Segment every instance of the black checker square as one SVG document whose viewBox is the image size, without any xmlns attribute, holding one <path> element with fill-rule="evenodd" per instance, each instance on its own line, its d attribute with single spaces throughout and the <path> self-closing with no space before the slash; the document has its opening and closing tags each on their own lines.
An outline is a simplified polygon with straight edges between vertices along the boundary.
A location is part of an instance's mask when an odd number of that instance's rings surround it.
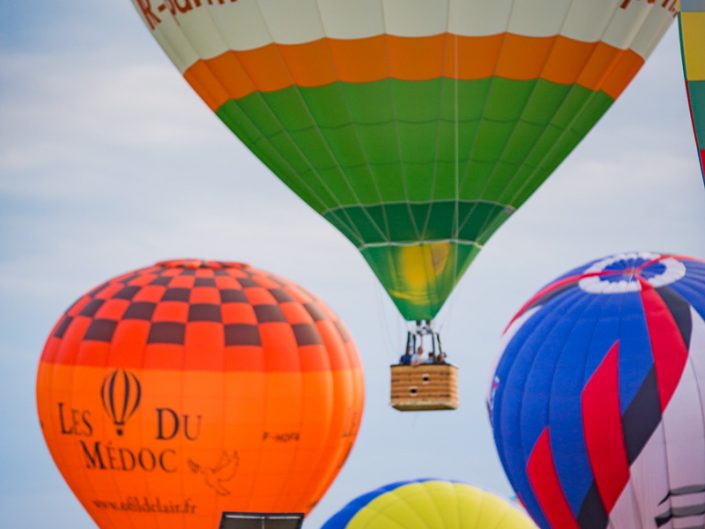
<svg viewBox="0 0 705 529">
<path fill-rule="evenodd" d="M 267 305 L 263 304 L 253 306 L 258 323 L 283 322 L 287 321 L 282 311 L 278 305 Z"/>
<path fill-rule="evenodd" d="M 164 286 L 168 286 L 173 278 L 170 276 L 159 276 L 150 282 L 150 285 Z"/>
<path fill-rule="evenodd" d="M 81 316 L 94 317 L 96 313 L 105 302 L 105 300 L 99 299 L 93 299 L 84 306 L 81 310 L 79 314 Z"/>
<path fill-rule="evenodd" d="M 118 322 L 114 320 L 102 319 L 94 319 L 91 323 L 84 336 L 84 340 L 89 340 L 105 342 L 111 342 Z"/>
<path fill-rule="evenodd" d="M 317 304 L 313 303 L 304 303 L 303 305 L 306 310 L 309 314 L 312 317 L 313 321 L 322 321 L 326 319 L 325 315 L 319 310 Z"/>
<path fill-rule="evenodd" d="M 215 279 L 212 277 L 196 277 L 194 285 L 196 287 L 216 287 Z"/>
<path fill-rule="evenodd" d="M 164 293 L 162 297 L 161 301 L 173 301 L 188 302 L 190 295 L 190 289 L 186 288 L 167 288 Z"/>
<path fill-rule="evenodd" d="M 260 286 L 257 282 L 250 278 L 237 278 L 238 283 L 244 288 L 251 287 L 258 287 Z"/>
<path fill-rule="evenodd" d="M 119 290 L 116 294 L 112 296 L 113 299 L 132 300 L 137 293 L 141 290 L 141 286 L 136 286 L 126 286 Z"/>
<path fill-rule="evenodd" d="M 220 306 L 216 304 L 210 304 L 203 303 L 199 304 L 193 304 L 189 306 L 188 319 L 189 322 L 222 322 L 222 315 Z"/>
<path fill-rule="evenodd" d="M 241 303 L 247 303 L 248 301 L 244 291 L 236 289 L 223 289 L 219 291 L 222 304 L 223 303 L 234 303 L 232 302 Z"/>
<path fill-rule="evenodd" d="M 144 320 L 150 321 L 156 308 L 156 303 L 150 302 L 132 302 L 123 315 L 123 319 Z"/>
<path fill-rule="evenodd" d="M 298 346 L 314 345 L 318 345 L 322 344 L 322 339 L 314 324 L 293 324 L 292 327 L 296 340 Z"/>
<path fill-rule="evenodd" d="M 147 342 L 149 344 L 174 344 L 183 345 L 185 342 L 185 331 L 186 325 L 181 323 L 173 322 L 156 322 L 151 326 Z"/>
<path fill-rule="evenodd" d="M 270 293 L 278 303 L 290 302 L 295 301 L 293 297 L 284 290 L 282 289 L 269 289 Z"/>
<path fill-rule="evenodd" d="M 195 276 L 196 274 L 196 269 L 194 268 L 182 268 L 179 275 L 184 276 Z"/>
<path fill-rule="evenodd" d="M 60 339 L 63 338 L 66 331 L 70 325 L 74 318 L 66 314 L 56 329 L 53 336 Z"/>
<path fill-rule="evenodd" d="M 248 345 L 257 346 L 261 345 L 261 341 L 258 326 L 253 324 L 226 324 L 224 327 L 225 346 L 244 345 Z"/>
</svg>

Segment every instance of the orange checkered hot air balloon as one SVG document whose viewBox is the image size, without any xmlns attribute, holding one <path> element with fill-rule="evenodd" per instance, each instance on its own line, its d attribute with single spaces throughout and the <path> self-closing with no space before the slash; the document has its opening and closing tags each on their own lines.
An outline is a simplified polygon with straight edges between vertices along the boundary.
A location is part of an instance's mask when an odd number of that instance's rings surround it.
<svg viewBox="0 0 705 529">
<path fill-rule="evenodd" d="M 244 264 L 191 260 L 167 261 L 113 278 L 87 293 L 65 312 L 47 339 L 37 374 L 37 405 L 43 433 L 54 460 L 74 493 L 101 528 L 144 528 L 171 527 L 206 528 L 265 527 L 272 519 L 279 529 L 296 528 L 332 482 L 351 449 L 359 427 L 364 399 L 363 375 L 358 353 L 342 322 L 320 300 L 292 282 Z"/>
</svg>

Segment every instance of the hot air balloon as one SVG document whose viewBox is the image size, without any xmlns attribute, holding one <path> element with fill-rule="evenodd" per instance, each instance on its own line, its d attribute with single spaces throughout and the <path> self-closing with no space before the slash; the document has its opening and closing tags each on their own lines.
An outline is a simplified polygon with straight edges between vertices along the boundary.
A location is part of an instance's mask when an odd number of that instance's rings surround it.
<svg viewBox="0 0 705 529">
<path fill-rule="evenodd" d="M 356 245 L 407 322 L 434 319 L 466 268 L 494 232 L 538 188 L 622 93 L 676 16 L 675 1 L 628 0 L 338 0 L 132 0 L 147 27 L 186 79 L 218 117 L 289 187 Z"/>
<path fill-rule="evenodd" d="M 608 257 L 575 269 L 544 287 L 518 312 L 505 331 L 500 356 L 491 387 L 488 404 L 497 449 L 506 474 L 526 509 L 542 529 L 622 529 L 693 528 L 705 525 L 705 261 L 691 257 L 633 251 Z"/>
<path fill-rule="evenodd" d="M 344 325 L 320 299 L 288 280 L 244 264 L 175 259 L 115 277 L 84 295 L 65 312 L 47 339 L 37 374 L 37 404 L 43 434 L 56 464 L 76 496 L 101 528 L 189 527 L 194 529 L 267 527 L 270 522 L 280 529 L 296 528 L 330 485 L 351 449 L 360 424 L 364 395 L 362 372 L 356 348 Z"/>
<path fill-rule="evenodd" d="M 705 179 L 705 3 L 701 0 L 680 0 L 680 8 L 679 21 L 682 57 L 686 86 L 701 170 Z"/>
<path fill-rule="evenodd" d="M 489 493 L 463 483 L 428 479 L 420 479 L 389 484 L 362 495 L 350 502 L 324 524 L 322 529 L 397 529 L 402 527 L 406 529 L 535 529 L 535 526 L 528 517 L 505 501 Z"/>
</svg>

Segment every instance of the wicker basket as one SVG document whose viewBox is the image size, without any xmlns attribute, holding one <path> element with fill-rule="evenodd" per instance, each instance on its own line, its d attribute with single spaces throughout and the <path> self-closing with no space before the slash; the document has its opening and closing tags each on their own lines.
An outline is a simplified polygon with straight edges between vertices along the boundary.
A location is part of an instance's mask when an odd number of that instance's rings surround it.
<svg viewBox="0 0 705 529">
<path fill-rule="evenodd" d="M 450 364 L 422 364 L 417 366 L 391 365 L 391 406 L 400 411 L 454 410 L 458 408 L 457 375 L 457 367 Z"/>
</svg>

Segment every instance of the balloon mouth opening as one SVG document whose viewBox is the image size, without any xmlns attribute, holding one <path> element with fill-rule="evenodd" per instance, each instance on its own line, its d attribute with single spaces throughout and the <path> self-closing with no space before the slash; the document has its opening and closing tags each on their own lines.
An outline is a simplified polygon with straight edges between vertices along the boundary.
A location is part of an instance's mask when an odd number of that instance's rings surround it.
<svg viewBox="0 0 705 529">
<path fill-rule="evenodd" d="M 156 263 L 156 266 L 169 269 L 245 269 L 250 268 L 250 265 L 246 263 L 226 261 L 220 261 L 197 259 L 174 259 L 170 260 L 165 260 Z"/>
</svg>

